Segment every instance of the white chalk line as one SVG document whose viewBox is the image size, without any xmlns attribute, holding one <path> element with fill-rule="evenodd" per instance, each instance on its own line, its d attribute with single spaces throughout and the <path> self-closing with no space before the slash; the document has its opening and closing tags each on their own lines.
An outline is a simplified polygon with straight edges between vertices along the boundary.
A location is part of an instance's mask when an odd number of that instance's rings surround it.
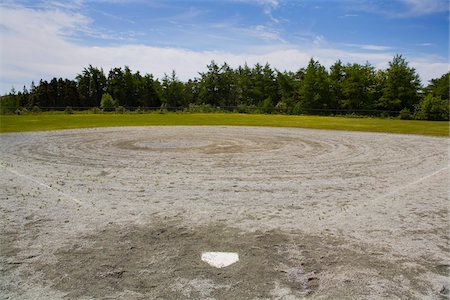
<svg viewBox="0 0 450 300">
<path fill-rule="evenodd" d="M 68 194 L 56 189 L 51 186 L 44 183 L 32 177 L 18 172 L 9 168 L 4 168 L 4 169 L 13 174 L 19 177 L 21 177 L 27 180 L 39 185 L 59 194 L 60 195 L 71 200 L 72 201 L 80 205 L 84 203 L 83 202 Z"/>
<path fill-rule="evenodd" d="M 389 192 L 374 199 L 371 201 L 377 201 L 388 197 L 393 196 L 411 187 L 412 186 L 419 184 L 419 183 L 428 179 L 450 168 L 448 167 L 450 166 L 446 166 L 430 174 L 428 174 L 418 179 L 400 187 L 394 190 Z"/>
</svg>

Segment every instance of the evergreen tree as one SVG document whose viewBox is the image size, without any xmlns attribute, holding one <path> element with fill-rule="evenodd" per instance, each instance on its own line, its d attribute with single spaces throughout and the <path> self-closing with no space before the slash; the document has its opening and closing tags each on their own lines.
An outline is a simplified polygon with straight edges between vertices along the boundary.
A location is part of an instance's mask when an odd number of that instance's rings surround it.
<svg viewBox="0 0 450 300">
<path fill-rule="evenodd" d="M 125 106 L 127 96 L 125 91 L 126 91 L 124 75 L 123 69 L 117 67 L 112 69 L 108 72 L 108 76 L 106 88 L 107 93 L 108 93 L 117 101 L 120 106 Z"/>
<path fill-rule="evenodd" d="M 82 106 L 86 106 L 91 107 L 99 106 L 102 96 L 106 89 L 106 78 L 104 74 L 103 69 L 94 68 L 90 64 L 89 67 L 84 69 L 81 74 L 77 75 L 76 79 L 78 83 L 78 90 Z"/>
<path fill-rule="evenodd" d="M 154 80 L 152 75 L 148 74 L 146 74 L 141 80 L 141 96 L 139 104 L 139 106 L 150 107 L 160 107 L 161 105 L 161 101 L 159 93 L 158 95 L 158 90 L 159 82 Z"/>
<path fill-rule="evenodd" d="M 386 110 L 400 111 L 401 109 L 406 108 L 411 110 L 419 101 L 419 96 L 418 92 L 421 86 L 420 80 L 414 68 L 409 67 L 405 59 L 400 55 L 396 55 L 389 64 L 389 68 L 385 72 L 386 77 L 382 89 L 382 95 L 377 102 L 377 107 Z"/>
<path fill-rule="evenodd" d="M 432 79 L 429 84 L 426 88 L 425 90 L 427 93 L 431 93 L 434 97 L 439 97 L 443 100 L 449 100 L 450 84 L 450 72 L 449 72 L 439 77 L 441 78 Z"/>
<path fill-rule="evenodd" d="M 174 70 L 173 69 L 170 78 L 166 73 L 162 80 L 161 89 L 162 87 L 161 96 L 162 107 L 163 106 L 167 108 L 175 108 L 180 106 L 184 104 L 183 101 L 183 83 L 178 79 Z"/>
<path fill-rule="evenodd" d="M 376 80 L 374 67 L 367 63 L 366 65 L 353 64 L 349 64 L 344 67 L 344 77 L 341 84 L 341 90 L 342 94 L 341 107 L 346 109 L 357 110 L 368 110 L 373 108 L 374 96 L 372 92 Z"/>
<path fill-rule="evenodd" d="M 314 61 L 314 59 L 311 59 L 305 71 L 304 78 L 300 85 L 300 95 L 303 109 L 326 109 L 330 108 L 329 102 L 330 96 L 330 84 L 328 74 L 324 67 L 318 61 Z"/>
<path fill-rule="evenodd" d="M 330 81 L 330 102 L 332 102 L 331 107 L 336 108 L 342 108 L 342 102 L 344 99 L 343 91 L 342 90 L 343 82 L 345 78 L 345 71 L 342 62 L 339 60 L 333 64 L 330 69 L 330 73 L 329 77 Z"/>
</svg>

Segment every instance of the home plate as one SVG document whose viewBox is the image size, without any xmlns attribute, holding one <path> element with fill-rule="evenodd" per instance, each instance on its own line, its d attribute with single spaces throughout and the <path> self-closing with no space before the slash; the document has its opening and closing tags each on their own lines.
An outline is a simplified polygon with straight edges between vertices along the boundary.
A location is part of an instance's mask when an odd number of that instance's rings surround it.
<svg viewBox="0 0 450 300">
<path fill-rule="evenodd" d="M 201 255 L 201 260 L 207 263 L 211 266 L 218 268 L 221 268 L 226 267 L 239 261 L 239 257 L 238 253 L 228 252 L 203 252 Z"/>
</svg>

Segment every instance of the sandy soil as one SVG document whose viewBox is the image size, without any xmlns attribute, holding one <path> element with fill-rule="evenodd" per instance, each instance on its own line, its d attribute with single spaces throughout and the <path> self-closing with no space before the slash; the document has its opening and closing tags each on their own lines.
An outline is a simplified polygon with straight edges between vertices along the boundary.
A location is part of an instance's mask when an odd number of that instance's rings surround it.
<svg viewBox="0 0 450 300">
<path fill-rule="evenodd" d="M 300 299 L 305 297 L 315 299 L 449 299 L 449 182 L 448 139 L 417 136 L 275 128 L 240 127 L 127 127 L 10 134 L 0 134 L 0 299 Z M 239 252 L 240 261 L 223 269 L 215 269 L 199 259 L 203 251 Z"/>
</svg>

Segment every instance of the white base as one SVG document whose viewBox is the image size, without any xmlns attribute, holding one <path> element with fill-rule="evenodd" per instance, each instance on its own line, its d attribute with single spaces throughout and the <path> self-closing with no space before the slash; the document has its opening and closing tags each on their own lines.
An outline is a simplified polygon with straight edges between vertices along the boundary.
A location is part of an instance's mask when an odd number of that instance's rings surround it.
<svg viewBox="0 0 450 300">
<path fill-rule="evenodd" d="M 221 268 L 226 267 L 239 261 L 239 257 L 238 253 L 226 252 L 203 252 L 201 256 L 201 260 L 207 263 L 211 266 L 218 268 Z"/>
</svg>

